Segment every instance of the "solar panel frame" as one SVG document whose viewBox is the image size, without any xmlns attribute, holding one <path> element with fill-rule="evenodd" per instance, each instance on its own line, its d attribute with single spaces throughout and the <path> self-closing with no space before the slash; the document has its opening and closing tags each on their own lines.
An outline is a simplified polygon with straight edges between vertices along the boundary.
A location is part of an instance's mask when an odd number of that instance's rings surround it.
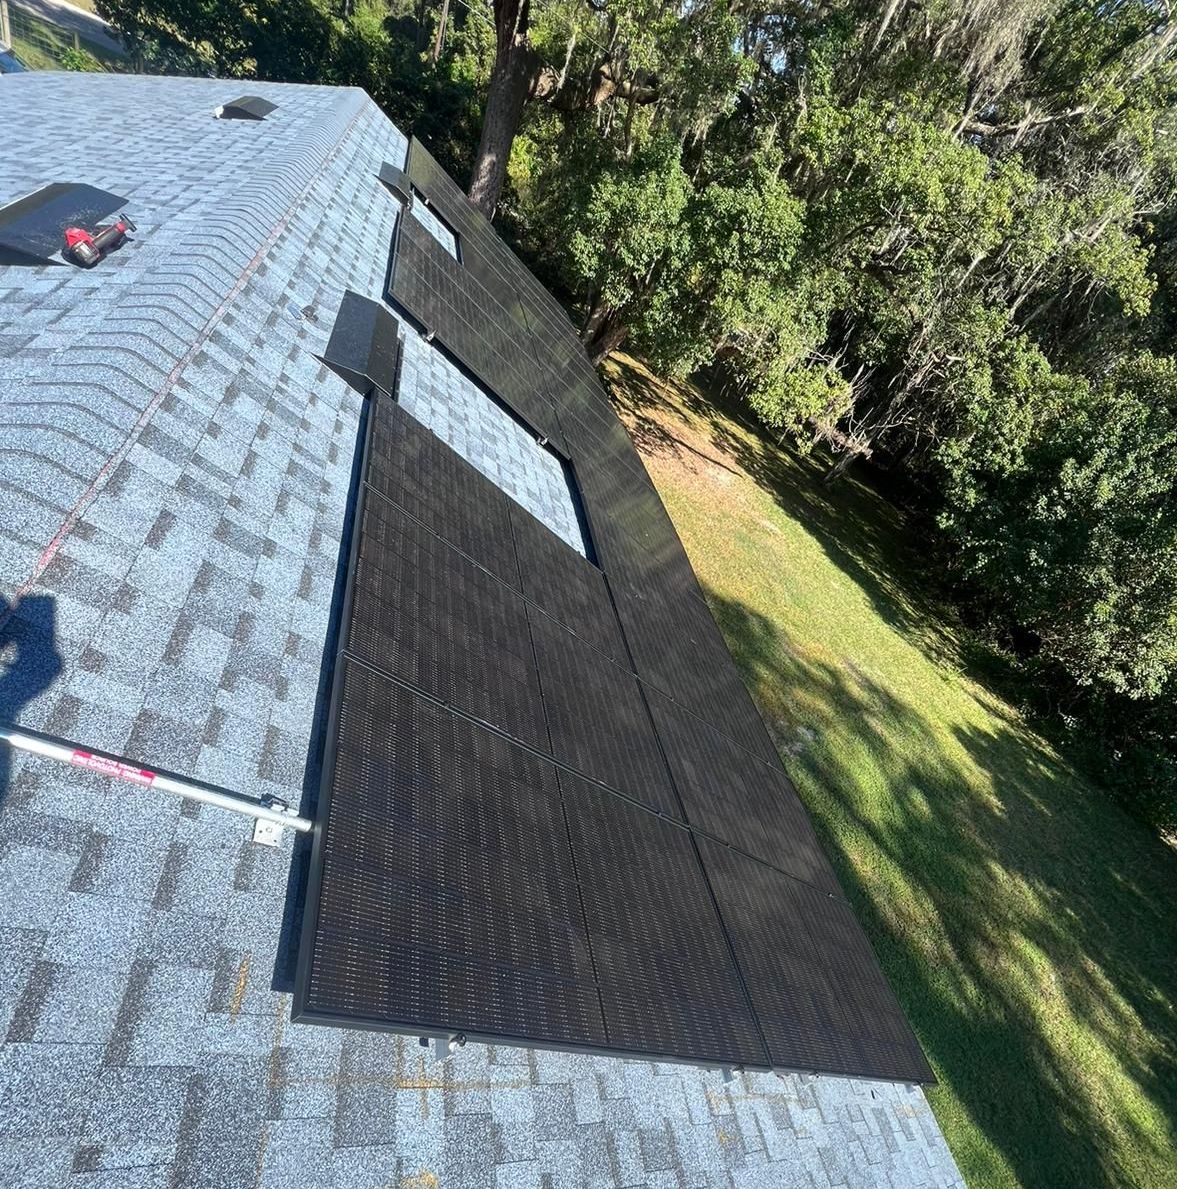
<svg viewBox="0 0 1177 1189">
<path fill-rule="evenodd" d="M 533 603 L 576 635 L 620 664 L 629 667 L 628 653 L 605 577 L 600 569 L 522 508 L 512 507 L 511 516 L 523 594 Z"/>
<path fill-rule="evenodd" d="M 692 595 L 662 596 L 655 587 L 642 594 L 613 586 L 614 599 L 639 678 L 777 769 L 781 767 L 779 755 L 706 603 Z"/>
<path fill-rule="evenodd" d="M 563 770 L 559 774 L 570 838 L 582 884 L 582 895 L 605 1023 L 611 1046 L 671 1059 L 684 1058 L 767 1069 L 769 1057 L 689 831 Z"/>
<path fill-rule="evenodd" d="M 521 314 L 513 317 L 511 304 L 502 301 L 511 291 L 492 292 L 474 278 L 463 264 L 451 257 L 417 219 L 401 216 L 394 240 L 393 260 L 387 287 L 387 298 L 405 310 L 539 437 L 544 437 L 562 452 L 564 445 L 555 411 L 546 391 L 545 379 L 533 355 L 530 334 Z"/>
<path fill-rule="evenodd" d="M 716 841 L 699 839 L 699 852 L 775 1067 L 813 1073 L 930 1083 L 936 1079 L 851 909 L 843 900 L 796 880 Z"/>
<path fill-rule="evenodd" d="M 365 482 L 467 556 L 516 589 L 521 585 L 510 517 L 513 500 L 494 483 L 394 401 L 378 395 L 371 408 L 370 444 L 364 471 Z"/>
</svg>

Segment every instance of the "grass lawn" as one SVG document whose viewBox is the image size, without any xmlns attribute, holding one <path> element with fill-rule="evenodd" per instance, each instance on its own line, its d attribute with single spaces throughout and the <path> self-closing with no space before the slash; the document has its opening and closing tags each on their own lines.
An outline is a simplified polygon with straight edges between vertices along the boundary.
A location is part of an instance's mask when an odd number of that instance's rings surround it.
<svg viewBox="0 0 1177 1189">
<path fill-rule="evenodd" d="M 950 617 L 928 602 L 917 578 L 919 546 L 893 507 L 852 477 L 830 491 L 819 486 L 817 468 L 716 411 L 693 388 L 657 382 L 641 365 L 623 357 L 610 366 L 615 396 L 688 551 L 735 658 L 776 736 L 782 755 L 940 1080 L 928 1096 L 964 1176 L 974 1186 L 1177 1187 L 1177 855 L 1082 778 L 965 669 Z"/>
</svg>

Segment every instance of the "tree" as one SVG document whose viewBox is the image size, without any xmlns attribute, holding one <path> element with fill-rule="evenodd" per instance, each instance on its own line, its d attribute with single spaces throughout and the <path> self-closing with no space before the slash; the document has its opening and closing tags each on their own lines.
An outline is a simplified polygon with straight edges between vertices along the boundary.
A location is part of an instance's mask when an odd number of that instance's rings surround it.
<svg viewBox="0 0 1177 1189">
<path fill-rule="evenodd" d="M 468 197 L 489 217 L 493 216 L 506 175 L 507 164 L 525 101 L 538 73 L 539 61 L 531 46 L 529 38 L 530 0 L 493 0 L 496 52 L 488 88 L 480 141 L 471 177 Z"/>
<path fill-rule="evenodd" d="M 940 520 L 959 548 L 959 567 L 1008 621 L 1032 630 L 1043 656 L 1061 667 L 1078 686 L 1098 685 L 1133 699 L 1157 696 L 1177 665 L 1177 360 L 1144 353 L 1116 367 L 1099 386 L 1053 374 L 1043 360 L 1032 361 L 1012 379 L 1039 392 L 1035 403 L 1009 390 L 978 403 L 970 413 L 975 430 L 946 452 L 948 502 Z M 1036 416 L 1022 412 L 1037 405 Z"/>
<path fill-rule="evenodd" d="M 490 218 L 495 212 L 506 176 L 510 155 L 527 101 L 536 100 L 565 115 L 609 110 L 600 127 L 612 131 L 619 108 L 626 154 L 633 150 L 636 109 L 662 103 L 677 116 L 705 121 L 704 107 L 715 95 L 714 67 L 722 69 L 736 60 L 730 49 L 737 25 L 728 5 L 717 0 L 667 4 L 657 0 L 632 0 L 624 4 L 608 4 L 594 0 L 548 3 L 534 24 L 530 0 L 493 0 L 496 52 L 488 92 L 482 132 L 468 196 Z"/>
</svg>

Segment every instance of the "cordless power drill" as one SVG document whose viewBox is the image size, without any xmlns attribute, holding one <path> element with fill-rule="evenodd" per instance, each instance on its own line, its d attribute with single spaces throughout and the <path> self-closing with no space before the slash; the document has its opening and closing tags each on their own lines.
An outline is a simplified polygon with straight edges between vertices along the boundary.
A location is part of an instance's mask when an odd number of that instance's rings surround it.
<svg viewBox="0 0 1177 1189">
<path fill-rule="evenodd" d="M 135 225 L 127 215 L 121 215 L 113 223 L 91 232 L 82 227 L 69 227 L 64 230 L 65 246 L 63 254 L 78 265 L 87 268 L 93 267 L 111 251 L 119 247 L 126 240 L 127 232 L 136 230 Z"/>
</svg>

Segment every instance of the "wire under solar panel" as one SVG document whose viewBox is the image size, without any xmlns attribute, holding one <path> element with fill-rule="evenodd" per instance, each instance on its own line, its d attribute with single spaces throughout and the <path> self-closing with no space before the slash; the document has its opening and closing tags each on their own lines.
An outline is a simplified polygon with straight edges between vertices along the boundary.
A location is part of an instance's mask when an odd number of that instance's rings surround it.
<svg viewBox="0 0 1177 1189">
<path fill-rule="evenodd" d="M 386 680 L 347 658 L 341 658 L 334 733 L 312 866 L 294 1017 L 405 1031 L 464 1032 L 477 1037 L 576 1047 L 605 1045 L 606 1040 L 559 790 L 552 764 Z"/>
<path fill-rule="evenodd" d="M 519 578 L 509 512 L 512 501 L 501 489 L 391 399 L 377 395 L 370 405 L 371 428 L 366 480 L 369 485 L 500 578 L 518 588 Z"/>
<path fill-rule="evenodd" d="M 774 1065 L 795 1070 L 931 1083 L 935 1079 L 859 925 L 845 902 L 798 882 L 720 844 L 700 838 L 700 854 Z"/>
<path fill-rule="evenodd" d="M 630 672 L 612 662 L 544 614 L 528 608 L 553 754 L 557 760 L 657 810 L 681 820 L 682 816 L 638 682 Z"/>
<path fill-rule="evenodd" d="M 534 517 L 521 508 L 512 507 L 511 516 L 523 592 L 528 598 L 578 636 L 628 667 L 628 659 L 617 618 L 602 572 Z"/>
<path fill-rule="evenodd" d="M 347 651 L 389 674 L 531 746 L 547 751 L 548 739 L 523 598 L 377 494 L 370 494 L 364 502 L 345 637 Z"/>
<path fill-rule="evenodd" d="M 388 296 L 437 337 L 438 341 L 538 433 L 563 448 L 553 405 L 545 391 L 545 373 L 537 366 L 528 329 L 513 319 L 507 306 L 440 246 L 430 233 L 416 218 L 402 218 L 398 224 Z"/>
<path fill-rule="evenodd" d="M 654 690 L 647 690 L 647 699 L 689 823 L 824 891 L 841 895 L 841 888 L 823 851 L 803 805 L 784 773 L 737 746 L 730 738 L 691 715 Z"/>
<path fill-rule="evenodd" d="M 559 774 L 610 1046 L 622 1050 L 705 1062 L 767 1066 L 767 1057 L 689 833 L 683 829 L 563 771 Z"/>
</svg>

